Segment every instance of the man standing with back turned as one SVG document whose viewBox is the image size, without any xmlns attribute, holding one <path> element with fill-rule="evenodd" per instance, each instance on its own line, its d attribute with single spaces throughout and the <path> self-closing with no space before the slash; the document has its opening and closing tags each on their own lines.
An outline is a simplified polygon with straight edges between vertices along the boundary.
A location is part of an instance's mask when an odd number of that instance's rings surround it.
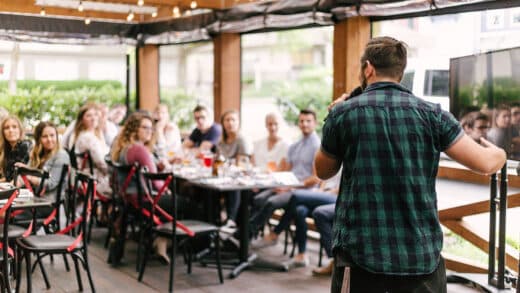
<svg viewBox="0 0 520 293">
<path fill-rule="evenodd" d="M 473 170 L 486 174 L 496 172 L 505 163 L 505 152 L 482 138 L 480 145 L 464 134 L 458 122 L 438 105 L 426 102 L 413 96 L 411 92 L 399 85 L 406 65 L 407 51 L 404 43 L 388 37 L 379 37 L 369 41 L 362 56 L 360 77 L 363 93 L 340 102 L 336 101 L 325 122 L 321 149 L 316 153 L 315 164 L 317 175 L 324 180 L 333 176 L 343 163 L 342 179 L 336 206 L 333 234 L 333 248 L 335 263 L 332 284 L 332 292 L 339 292 L 343 289 L 352 292 L 446 292 L 446 279 L 444 262 L 440 254 L 442 247 L 442 233 L 437 214 L 435 183 L 440 152 L 444 151 L 452 158 Z"/>
</svg>

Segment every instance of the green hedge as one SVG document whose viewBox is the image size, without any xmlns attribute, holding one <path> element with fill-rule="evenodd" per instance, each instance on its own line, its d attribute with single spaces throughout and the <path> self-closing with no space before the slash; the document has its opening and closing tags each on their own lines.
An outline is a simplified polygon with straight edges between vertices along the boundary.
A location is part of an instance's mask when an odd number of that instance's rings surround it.
<svg viewBox="0 0 520 293">
<path fill-rule="evenodd" d="M 100 89 L 110 84 L 114 89 L 123 89 L 123 85 L 120 81 L 110 80 L 51 80 L 47 81 L 35 80 L 21 80 L 17 82 L 17 89 L 22 90 L 33 90 L 39 88 L 44 89 L 53 88 L 57 91 L 67 91 L 76 90 L 82 88 L 96 89 Z M 8 81 L 0 81 L 0 90 L 7 89 L 8 87 Z"/>
<path fill-rule="evenodd" d="M 0 104 L 11 113 L 18 116 L 26 126 L 33 127 L 41 120 L 51 121 L 57 125 L 67 125 L 76 118 L 79 108 L 89 101 L 103 103 L 109 106 L 125 103 L 125 90 L 119 82 L 115 81 L 57 81 L 53 82 L 25 81 L 19 81 L 17 93 L 13 95 L 9 94 L 5 82 L 0 83 Z M 161 91 L 161 102 L 167 104 L 172 118 L 178 124 L 180 129 L 187 130 L 191 128 L 194 122 L 191 111 L 196 105 L 196 99 L 181 89 L 173 91 Z M 130 100 L 131 109 L 135 104 L 135 93 L 131 93 Z M 73 85 L 78 85 L 74 89 Z"/>
<path fill-rule="evenodd" d="M 76 89 L 59 91 L 53 86 L 44 88 L 38 87 L 27 89 L 18 89 L 16 94 L 12 95 L 4 88 L 0 88 L 0 104 L 11 113 L 16 115 L 23 121 L 26 126 L 34 127 L 41 120 L 51 121 L 57 125 L 68 125 L 71 121 L 75 119 L 80 107 L 89 101 L 105 103 L 109 106 L 117 103 L 124 104 L 125 100 L 125 90 L 120 87 L 115 87 L 110 83 L 106 83 L 104 86 L 90 88 L 84 87 Z"/>
</svg>

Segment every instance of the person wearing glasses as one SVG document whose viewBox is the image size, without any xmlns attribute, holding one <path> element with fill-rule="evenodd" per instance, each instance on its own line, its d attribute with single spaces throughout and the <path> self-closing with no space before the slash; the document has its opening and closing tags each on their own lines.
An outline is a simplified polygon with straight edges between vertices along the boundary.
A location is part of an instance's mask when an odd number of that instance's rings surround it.
<svg viewBox="0 0 520 293">
<path fill-rule="evenodd" d="M 110 155 L 112 161 L 125 165 L 130 165 L 136 163 L 142 168 L 146 168 L 150 173 L 154 173 L 158 172 L 158 166 L 154 163 L 153 151 L 155 144 L 153 120 L 151 116 L 142 112 L 135 112 L 128 117 L 120 133 L 116 138 L 112 147 Z M 167 253 L 167 248 L 168 242 L 166 238 L 158 237 L 154 241 L 153 245 L 162 262 L 169 263 L 170 260 Z M 158 205 L 169 213 L 173 210 L 170 194 L 164 194 L 159 200 Z M 137 200 L 137 195 L 138 191 L 135 182 L 131 181 L 126 190 L 127 195 L 135 195 L 134 200 Z M 162 182 L 157 181 L 153 181 L 153 188 L 158 191 L 162 186 Z M 127 174 L 118 174 L 118 180 L 123 183 L 126 178 Z M 120 226 L 119 221 L 115 225 Z"/>
<path fill-rule="evenodd" d="M 222 130 L 220 125 L 212 122 L 208 108 L 202 105 L 199 105 L 194 108 L 193 113 L 194 119 L 196 123 L 196 128 L 192 132 L 189 137 L 184 140 L 183 145 L 184 148 L 198 148 L 202 151 L 210 150 L 215 147 L 218 143 L 222 134 Z"/>
<path fill-rule="evenodd" d="M 476 142 L 480 144 L 480 138 L 486 138 L 490 123 L 489 118 L 487 115 L 479 111 L 475 111 L 467 114 L 461 119 L 461 125 L 465 133 Z"/>
</svg>

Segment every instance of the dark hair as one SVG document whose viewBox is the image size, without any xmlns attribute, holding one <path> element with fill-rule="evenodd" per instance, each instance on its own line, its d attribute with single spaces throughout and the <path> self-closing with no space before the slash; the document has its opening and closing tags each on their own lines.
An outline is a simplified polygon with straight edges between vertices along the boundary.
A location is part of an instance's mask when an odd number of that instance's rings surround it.
<svg viewBox="0 0 520 293">
<path fill-rule="evenodd" d="M 511 103 L 511 108 L 518 107 L 520 107 L 520 102 L 515 102 Z"/>
<path fill-rule="evenodd" d="M 375 68 L 377 75 L 382 76 L 396 78 L 401 81 L 407 62 L 407 53 L 406 44 L 403 42 L 390 37 L 378 37 L 370 40 L 367 44 L 361 60 L 361 69 L 365 68 L 367 61 Z"/>
<path fill-rule="evenodd" d="M 312 115 L 315 121 L 316 119 L 317 121 L 317 116 L 315 111 L 310 109 L 304 109 L 300 110 L 299 116 L 300 115 Z"/>
<path fill-rule="evenodd" d="M 209 113 L 208 108 L 206 106 L 202 105 L 198 105 L 194 108 L 193 113 L 204 111 Z"/>
<path fill-rule="evenodd" d="M 479 111 L 474 111 L 476 112 L 471 112 L 466 114 L 461 120 L 461 125 L 464 129 L 466 127 L 473 128 L 476 121 L 479 120 L 483 120 L 487 122 L 489 122 L 489 117 L 485 114 Z"/>
</svg>

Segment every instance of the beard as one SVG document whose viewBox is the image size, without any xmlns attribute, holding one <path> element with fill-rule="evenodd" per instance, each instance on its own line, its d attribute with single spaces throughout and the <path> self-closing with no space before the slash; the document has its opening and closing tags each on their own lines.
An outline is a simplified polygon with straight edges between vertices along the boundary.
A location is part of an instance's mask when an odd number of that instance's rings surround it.
<svg viewBox="0 0 520 293">
<path fill-rule="evenodd" d="M 362 90 L 365 90 L 367 86 L 367 80 L 362 70 L 359 75 L 359 79 L 361 83 L 360 87 L 361 87 Z"/>
</svg>

